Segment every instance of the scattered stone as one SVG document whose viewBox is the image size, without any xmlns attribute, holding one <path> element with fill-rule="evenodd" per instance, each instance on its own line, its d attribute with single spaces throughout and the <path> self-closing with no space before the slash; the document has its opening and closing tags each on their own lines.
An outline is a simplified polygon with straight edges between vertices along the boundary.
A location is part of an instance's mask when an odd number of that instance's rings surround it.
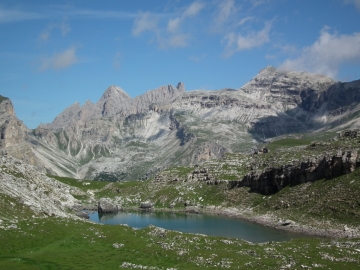
<svg viewBox="0 0 360 270">
<path fill-rule="evenodd" d="M 77 216 L 82 218 L 89 219 L 90 218 L 88 213 L 82 212 L 77 212 L 76 215 Z"/>
<path fill-rule="evenodd" d="M 140 204 L 140 208 L 145 209 L 149 209 L 153 207 L 153 204 L 151 202 L 147 201 L 145 202 L 141 202 Z"/>
<path fill-rule="evenodd" d="M 123 209 L 122 208 L 122 207 L 114 202 L 112 199 L 108 198 L 101 198 L 98 203 L 98 212 L 101 213 L 108 213 L 117 212 Z"/>
<path fill-rule="evenodd" d="M 118 243 L 114 243 L 112 246 L 117 249 L 123 247 L 124 245 L 125 244 Z"/>
</svg>

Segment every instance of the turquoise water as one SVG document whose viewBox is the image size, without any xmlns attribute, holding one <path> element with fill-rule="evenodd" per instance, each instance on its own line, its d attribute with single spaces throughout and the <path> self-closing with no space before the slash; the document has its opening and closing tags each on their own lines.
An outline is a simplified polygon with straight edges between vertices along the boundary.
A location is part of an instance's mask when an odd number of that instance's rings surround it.
<svg viewBox="0 0 360 270">
<path fill-rule="evenodd" d="M 271 228 L 243 220 L 221 216 L 179 213 L 157 212 L 120 212 L 116 214 L 106 214 L 100 215 L 96 212 L 89 214 L 91 220 L 98 223 L 115 225 L 118 224 L 126 224 L 134 228 L 140 229 L 152 225 L 170 230 L 172 230 L 189 233 L 196 233 L 214 236 L 219 236 L 242 239 L 251 242 L 257 243 L 271 241 L 288 241 L 293 238 L 308 237 L 308 236 Z"/>
</svg>

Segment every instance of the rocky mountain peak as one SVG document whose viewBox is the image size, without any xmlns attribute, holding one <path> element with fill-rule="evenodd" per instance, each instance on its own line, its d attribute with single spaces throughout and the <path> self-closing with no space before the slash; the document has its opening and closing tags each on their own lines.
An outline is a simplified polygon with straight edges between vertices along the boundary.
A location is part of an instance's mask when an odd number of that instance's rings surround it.
<svg viewBox="0 0 360 270">
<path fill-rule="evenodd" d="M 259 99 L 273 104 L 278 109 L 282 111 L 294 108 L 300 105 L 302 101 L 300 96 L 300 92 L 309 90 L 323 92 L 336 82 L 330 78 L 321 74 L 315 74 L 304 72 L 279 70 L 272 66 L 268 66 L 260 71 L 257 75 L 240 89 L 240 92 L 254 99 Z"/>
<path fill-rule="evenodd" d="M 113 85 L 106 89 L 103 95 L 100 100 L 107 100 L 111 99 L 115 101 L 119 101 L 129 99 L 131 98 L 123 89 L 117 86 Z"/>
<path fill-rule="evenodd" d="M 183 82 L 179 82 L 176 87 L 180 92 L 185 92 L 185 87 Z"/>
<path fill-rule="evenodd" d="M 55 118 L 51 124 L 41 124 L 40 127 L 43 128 L 48 128 L 57 129 L 62 128 L 66 126 L 68 126 L 73 123 L 75 117 L 80 110 L 81 106 L 79 102 L 75 102 L 61 113 L 57 116 Z"/>
<path fill-rule="evenodd" d="M 15 116 L 14 108 L 12 103 L 11 100 L 6 97 L 4 97 L 0 95 L 0 114 L 3 115 L 3 114 Z"/>
</svg>

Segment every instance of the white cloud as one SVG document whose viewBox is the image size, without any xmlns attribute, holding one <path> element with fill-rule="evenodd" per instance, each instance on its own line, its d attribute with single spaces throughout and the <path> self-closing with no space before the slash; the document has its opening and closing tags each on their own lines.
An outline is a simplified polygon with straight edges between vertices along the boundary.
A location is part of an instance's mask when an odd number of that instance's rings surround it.
<svg viewBox="0 0 360 270">
<path fill-rule="evenodd" d="M 220 22 L 220 24 L 226 21 L 235 11 L 235 4 L 234 0 L 228 0 L 224 1 L 221 1 L 218 8 L 218 14 L 216 19 L 219 24 Z"/>
<path fill-rule="evenodd" d="M 360 0 L 345 0 L 345 3 L 352 4 L 354 4 L 356 7 L 357 8 L 360 10 Z"/>
<path fill-rule="evenodd" d="M 170 45 L 168 46 L 175 47 L 186 47 L 188 44 L 189 35 L 185 34 L 176 34 L 178 35 L 173 35 L 168 38 L 167 43 L 167 44 L 165 42 L 165 45 Z"/>
<path fill-rule="evenodd" d="M 167 28 L 169 32 L 175 32 L 179 30 L 179 28 L 181 20 L 180 18 L 174 18 L 176 19 L 170 19 L 168 22 L 168 24 Z"/>
<path fill-rule="evenodd" d="M 246 36 L 232 32 L 226 35 L 223 41 L 226 41 L 226 46 L 224 54 L 226 58 L 232 55 L 236 52 L 239 51 L 246 50 L 262 46 L 264 44 L 269 42 L 270 40 L 269 35 L 271 27 L 271 22 L 267 22 L 262 30 L 261 30 L 257 32 L 252 32 L 246 35 Z"/>
<path fill-rule="evenodd" d="M 134 36 L 138 36 L 142 33 L 146 31 L 156 31 L 158 28 L 158 18 L 151 13 L 149 12 L 140 12 L 139 16 L 136 18 L 133 26 L 132 33 Z"/>
<path fill-rule="evenodd" d="M 279 68 L 285 70 L 303 70 L 323 74 L 336 79 L 338 71 L 340 66 L 347 63 L 355 63 L 360 61 L 360 33 L 354 33 L 351 35 L 338 35 L 337 33 L 331 34 L 329 31 L 328 27 L 324 27 L 315 43 L 310 46 L 303 48 L 299 57 L 294 59 L 287 59 L 281 64 Z"/>
<path fill-rule="evenodd" d="M 71 30 L 71 28 L 69 24 L 65 21 L 64 22 L 57 24 L 52 24 L 47 27 L 40 35 L 40 39 L 44 41 L 47 41 L 49 38 L 51 34 L 54 29 L 59 29 L 63 37 L 67 35 Z"/>
<path fill-rule="evenodd" d="M 237 12 L 240 10 L 240 6 L 236 6 L 236 2 L 233 0 L 219 0 L 215 10 L 215 13 L 213 17 L 213 22 L 210 27 L 212 32 L 219 33 L 225 32 L 223 31 L 230 26 L 231 30 L 232 29 L 236 27 L 236 23 L 238 16 Z M 229 31 L 228 28 L 227 31 Z"/>
<path fill-rule="evenodd" d="M 133 26 L 132 33 L 134 36 L 138 36 L 144 32 L 148 31 L 153 33 L 155 39 L 159 47 L 164 49 L 170 47 L 186 47 L 191 37 L 189 33 L 182 33 L 181 25 L 187 18 L 194 17 L 204 8 L 204 4 L 199 1 L 194 1 L 191 5 L 184 9 L 180 16 L 174 18 L 168 19 L 168 20 L 165 28 L 163 24 L 160 24 L 160 16 L 156 16 L 149 12 L 141 12 L 135 20 Z"/>
<path fill-rule="evenodd" d="M 247 22 L 252 20 L 256 18 L 253 18 L 255 17 L 249 16 L 247 17 L 246 17 L 241 20 L 240 21 L 237 25 L 238 26 L 240 26 L 246 23 Z"/>
<path fill-rule="evenodd" d="M 74 46 L 62 52 L 54 55 L 50 57 L 44 58 L 41 60 L 41 64 L 39 68 L 39 70 L 44 71 L 49 69 L 58 70 L 66 68 L 78 62 L 78 59 L 76 55 L 76 47 Z"/>
<path fill-rule="evenodd" d="M 13 9 L 6 9 L 0 8 L 0 23 L 4 23 L 21 21 L 28 20 L 41 19 L 47 17 L 45 16 L 47 15 L 34 12 L 25 11 Z"/>
<path fill-rule="evenodd" d="M 204 8 L 204 4 L 198 1 L 195 1 L 187 8 L 183 14 L 183 17 L 192 17 L 196 15 Z"/>
<path fill-rule="evenodd" d="M 198 1 L 195 1 L 182 13 L 180 17 L 178 17 L 169 20 L 167 26 L 167 30 L 170 32 L 179 32 L 180 30 L 180 24 L 186 19 L 190 17 L 194 17 L 195 16 L 204 8 L 204 4 Z"/>
<path fill-rule="evenodd" d="M 257 7 L 265 4 L 269 2 L 269 0 L 251 0 L 249 1 L 252 6 L 252 8 L 256 8 Z"/>
<path fill-rule="evenodd" d="M 44 6 L 41 12 L 36 12 L 27 10 L 23 10 L 16 8 L 4 8 L 0 7 L 0 23 L 8 23 L 22 21 L 30 20 L 51 19 L 51 20 L 63 18 L 64 17 L 86 19 L 132 19 L 138 16 L 136 13 L 132 13 L 120 11 L 115 11 L 83 9 L 78 9 L 67 6 L 63 9 L 53 6 L 53 8 L 46 6 Z"/>
</svg>

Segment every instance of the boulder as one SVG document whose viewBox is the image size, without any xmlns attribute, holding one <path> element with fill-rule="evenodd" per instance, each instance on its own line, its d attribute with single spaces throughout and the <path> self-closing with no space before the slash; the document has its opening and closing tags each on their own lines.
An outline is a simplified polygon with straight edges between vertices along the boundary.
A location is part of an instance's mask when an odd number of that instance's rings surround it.
<svg viewBox="0 0 360 270">
<path fill-rule="evenodd" d="M 140 208 L 145 209 L 149 209 L 153 207 L 153 204 L 151 202 L 147 201 L 145 202 L 141 202 L 140 204 Z"/>
<path fill-rule="evenodd" d="M 201 209 L 201 207 L 199 206 L 188 206 L 185 208 L 185 212 L 190 213 L 194 213 L 198 214 L 202 212 Z"/>
<path fill-rule="evenodd" d="M 89 219 L 90 218 L 88 213 L 82 212 L 77 212 L 76 215 L 77 216 L 82 218 Z"/>
<path fill-rule="evenodd" d="M 109 198 L 101 198 L 98 203 L 98 212 L 101 213 L 108 213 L 117 212 L 121 210 L 123 208 L 117 204 Z"/>
</svg>

